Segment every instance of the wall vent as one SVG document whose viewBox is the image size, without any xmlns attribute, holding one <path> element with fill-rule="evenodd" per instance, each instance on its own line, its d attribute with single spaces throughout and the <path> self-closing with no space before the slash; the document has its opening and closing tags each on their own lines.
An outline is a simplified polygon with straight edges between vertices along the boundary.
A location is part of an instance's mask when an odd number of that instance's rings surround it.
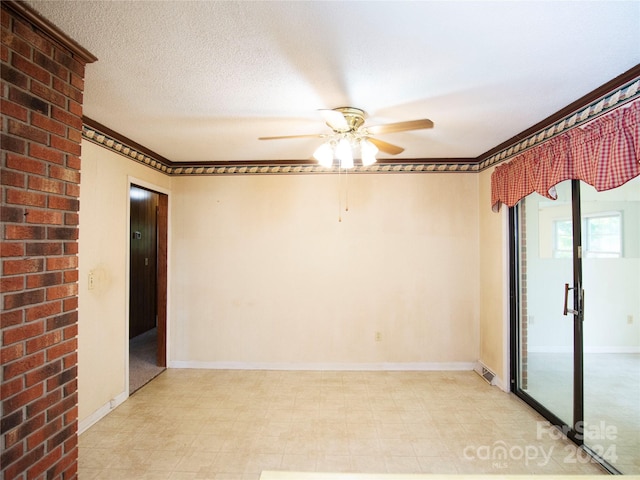
<svg viewBox="0 0 640 480">
<path fill-rule="evenodd" d="M 490 370 L 483 365 L 479 363 L 475 369 L 475 371 L 486 381 L 491 385 L 495 385 L 495 381 L 496 375 Z"/>
</svg>

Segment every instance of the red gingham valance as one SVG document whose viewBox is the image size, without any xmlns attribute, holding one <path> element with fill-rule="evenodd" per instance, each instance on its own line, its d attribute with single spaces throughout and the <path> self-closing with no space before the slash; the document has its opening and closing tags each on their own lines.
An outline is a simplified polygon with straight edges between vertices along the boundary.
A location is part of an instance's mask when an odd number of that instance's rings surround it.
<svg viewBox="0 0 640 480">
<path fill-rule="evenodd" d="M 557 199 L 555 185 L 567 179 L 579 179 L 593 186 L 598 191 L 613 189 L 640 175 L 640 101 L 636 101 L 602 117 L 596 119 L 582 127 L 575 128 L 553 138 L 518 155 L 510 162 L 497 166 L 491 177 L 491 195 L 492 211 L 498 212 L 502 204 L 512 207 L 520 200 L 531 193 L 536 192 L 550 199 Z"/>
</svg>

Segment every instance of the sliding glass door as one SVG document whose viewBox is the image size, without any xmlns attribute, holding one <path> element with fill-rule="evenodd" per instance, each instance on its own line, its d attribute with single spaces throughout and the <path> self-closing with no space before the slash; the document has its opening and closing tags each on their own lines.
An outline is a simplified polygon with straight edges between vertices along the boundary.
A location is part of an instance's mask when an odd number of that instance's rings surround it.
<svg viewBox="0 0 640 480">
<path fill-rule="evenodd" d="M 519 203 L 512 218 L 515 238 L 514 287 L 516 291 L 514 310 L 517 318 L 514 323 L 516 392 L 588 451 L 603 461 L 612 472 L 640 474 L 640 176 L 616 189 L 600 192 L 580 181 L 566 181 L 556 186 L 558 197 L 554 202 L 533 193 Z"/>
<path fill-rule="evenodd" d="M 519 207 L 520 217 L 520 280 L 519 284 L 520 308 L 520 386 L 531 398 L 546 408 L 564 424 L 573 425 L 574 383 L 574 327 L 572 318 L 564 315 L 563 295 L 566 283 L 572 283 L 573 273 L 572 255 L 571 190 L 570 181 L 557 186 L 558 198 L 555 202 L 538 195 L 531 195 L 523 199 Z"/>
</svg>

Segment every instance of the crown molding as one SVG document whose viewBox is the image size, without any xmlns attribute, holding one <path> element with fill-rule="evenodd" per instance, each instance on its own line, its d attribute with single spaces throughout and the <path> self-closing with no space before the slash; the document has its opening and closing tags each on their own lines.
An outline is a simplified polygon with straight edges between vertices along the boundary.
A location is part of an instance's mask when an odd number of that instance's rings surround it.
<svg viewBox="0 0 640 480">
<path fill-rule="evenodd" d="M 83 138 L 106 149 L 166 174 L 171 174 L 171 167 L 165 162 L 163 157 L 147 153 L 148 149 L 136 148 L 132 145 L 139 145 L 134 142 L 128 142 L 125 136 L 117 135 L 110 135 L 95 126 L 98 122 L 88 121 L 87 117 L 83 117 L 83 123 L 82 134 Z M 110 132 L 113 132 L 109 129 L 104 129 Z"/>
<path fill-rule="evenodd" d="M 226 175 L 259 174 L 265 175 L 274 174 L 335 174 L 338 169 L 325 167 L 315 164 L 301 164 L 297 163 L 279 164 L 279 162 L 259 165 L 247 165 L 241 162 L 237 165 L 207 166 L 186 166 L 174 167 L 171 172 L 172 175 Z M 378 161 L 372 166 L 355 166 L 347 171 L 351 174 L 382 174 L 405 173 L 429 173 L 472 172 L 477 170 L 477 165 L 473 163 L 439 163 L 429 160 L 419 163 Z"/>
<path fill-rule="evenodd" d="M 640 97 L 640 64 L 605 85 L 585 96 L 534 126 L 500 145 L 479 156 L 477 160 L 480 171 L 505 161 L 518 154 L 569 130 L 589 122 Z M 612 90 L 611 85 L 615 85 Z M 602 94 L 603 90 L 607 94 Z"/>
<path fill-rule="evenodd" d="M 383 159 L 370 166 L 355 166 L 349 173 L 383 174 L 404 173 L 466 173 L 479 172 L 503 162 L 530 148 L 571 129 L 591 121 L 640 97 L 640 64 L 564 108 L 555 114 L 488 151 L 475 158 L 405 159 Z M 89 118 L 83 117 L 83 137 L 87 140 L 163 173 L 173 176 L 224 175 L 319 174 L 335 173 L 336 169 L 319 166 L 313 160 L 179 162 L 171 161 Z"/>
<path fill-rule="evenodd" d="M 251 161 L 235 162 L 229 161 L 195 162 L 191 163 L 181 162 L 173 162 L 87 117 L 83 117 L 82 137 L 91 142 L 165 174 L 175 176 L 207 175 L 276 174 L 325 174 L 336 173 L 335 169 L 323 167 L 311 160 Z M 472 172 L 477 170 L 477 162 L 471 158 L 461 158 L 459 159 L 391 159 L 381 160 L 370 166 L 356 166 L 348 171 L 351 173 L 418 173 L 451 172 Z"/>
</svg>

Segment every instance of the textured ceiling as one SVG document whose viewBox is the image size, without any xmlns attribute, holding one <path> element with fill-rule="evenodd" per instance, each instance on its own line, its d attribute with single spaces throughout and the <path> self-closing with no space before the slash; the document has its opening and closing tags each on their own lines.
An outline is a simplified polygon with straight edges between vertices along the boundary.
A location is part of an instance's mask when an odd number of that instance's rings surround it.
<svg viewBox="0 0 640 480">
<path fill-rule="evenodd" d="M 257 137 L 330 132 L 316 110 L 344 106 L 360 107 L 368 113 L 367 126 L 429 117 L 436 124 L 432 130 L 387 134 L 379 138 L 406 148 L 397 158 L 475 158 L 531 126 L 640 63 L 640 1 L 541 1 L 537 2 L 385 1 L 306 1 L 302 2 L 194 1 L 26 1 L 99 59 L 86 68 L 84 115 L 175 162 L 309 159 L 320 139 L 258 141 Z"/>
</svg>

